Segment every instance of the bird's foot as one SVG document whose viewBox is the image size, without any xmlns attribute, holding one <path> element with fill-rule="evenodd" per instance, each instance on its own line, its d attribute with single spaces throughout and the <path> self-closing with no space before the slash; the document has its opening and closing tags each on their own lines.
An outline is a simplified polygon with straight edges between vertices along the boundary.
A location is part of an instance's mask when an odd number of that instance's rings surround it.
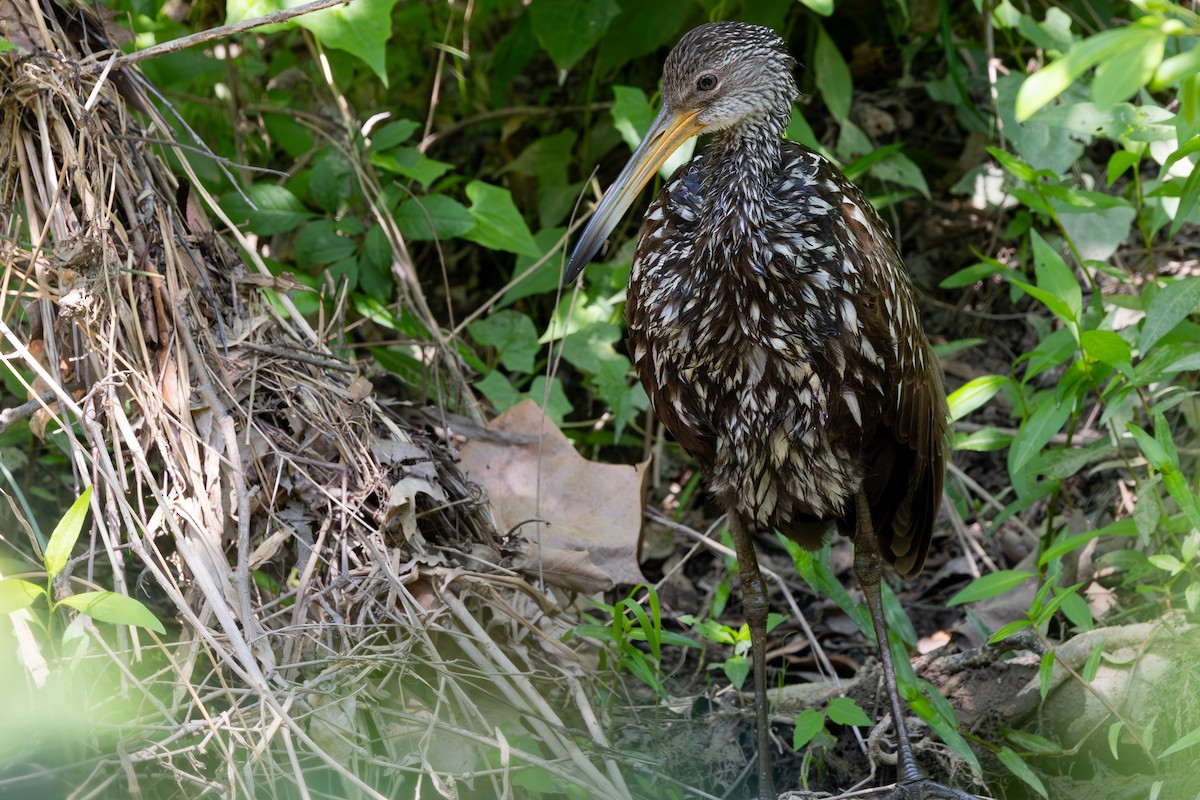
<svg viewBox="0 0 1200 800">
<path fill-rule="evenodd" d="M 940 784 L 927 778 L 898 783 L 890 793 L 884 796 L 882 800 L 981 800 L 978 796 Z"/>
</svg>

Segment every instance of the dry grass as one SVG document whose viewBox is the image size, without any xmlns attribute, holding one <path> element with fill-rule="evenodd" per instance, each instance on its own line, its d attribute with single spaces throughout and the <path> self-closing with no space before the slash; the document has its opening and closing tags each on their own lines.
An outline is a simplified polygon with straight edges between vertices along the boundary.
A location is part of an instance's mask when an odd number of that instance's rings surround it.
<svg viewBox="0 0 1200 800">
<path fill-rule="evenodd" d="M 295 283 L 267 271 L 253 245 L 227 223 L 180 152 L 171 124 L 147 99 L 152 90 L 136 72 L 106 70 L 110 49 L 98 21 L 79 10 L 49 19 L 29 0 L 0 0 L 4 36 L 19 49 L 0 55 L 0 251 L 4 292 L 0 302 L 0 353 L 25 380 L 31 430 L 68 455 L 79 488 L 93 484 L 91 548 L 71 571 L 129 595 L 161 594 L 170 636 L 163 642 L 139 629 L 87 629 L 91 650 L 110 662 L 115 694 L 136 712 L 107 736 L 88 735 L 78 763 L 7 773 L 0 789 L 39 785 L 51 772 L 78 797 L 181 793 L 186 796 L 514 796 L 513 785 L 531 765 L 594 798 L 628 795 L 584 690 L 580 656 L 559 642 L 567 624 L 541 592 L 501 565 L 510 548 L 454 465 L 454 451 L 430 429 L 384 411 L 366 381 L 334 350 L 338 326 L 311 327 L 291 303 Z M 25 637 L 22 655 L 34 707 L 49 675 L 68 666 L 48 643 Z M 397 230 L 390 229 L 401 301 L 436 332 Z M 455 393 L 469 412 L 471 394 L 445 341 L 430 341 L 430 379 Z M 12 550 L 40 552 L 32 524 L 3 534 Z M 174 148 L 183 176 L 173 175 L 166 154 Z M 79 591 L 79 577 L 60 582 L 59 592 Z M 79 721 L 98 710 L 77 708 Z"/>
</svg>

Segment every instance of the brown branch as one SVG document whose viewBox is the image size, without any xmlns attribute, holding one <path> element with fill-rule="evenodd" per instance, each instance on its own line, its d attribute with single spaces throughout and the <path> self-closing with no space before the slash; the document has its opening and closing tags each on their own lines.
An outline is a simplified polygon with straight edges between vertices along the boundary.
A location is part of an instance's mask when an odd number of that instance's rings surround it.
<svg viewBox="0 0 1200 800">
<path fill-rule="evenodd" d="M 178 52 L 196 45 L 222 38 L 265 25 L 282 23 L 296 17 L 338 5 L 346 4 L 348 0 L 315 0 L 293 8 L 283 9 L 258 17 L 203 31 L 156 45 L 139 51 L 118 57 L 113 66 L 117 68 L 128 66 L 148 59 L 171 53 Z M 96 64 L 95 69 L 102 69 L 104 65 Z"/>
</svg>

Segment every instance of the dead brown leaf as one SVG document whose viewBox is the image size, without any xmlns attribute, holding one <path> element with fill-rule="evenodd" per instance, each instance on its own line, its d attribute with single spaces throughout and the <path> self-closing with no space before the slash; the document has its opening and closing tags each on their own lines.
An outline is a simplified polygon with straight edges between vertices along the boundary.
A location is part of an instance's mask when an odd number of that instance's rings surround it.
<svg viewBox="0 0 1200 800">
<path fill-rule="evenodd" d="M 613 583 L 630 584 L 643 581 L 637 559 L 640 535 L 646 464 L 634 466 L 595 463 L 581 457 L 571 443 L 534 402 L 526 400 L 502 414 L 489 424 L 488 431 L 526 435 L 510 441 L 471 440 L 461 449 L 461 465 L 468 478 L 486 488 L 499 530 L 517 529 L 537 547 L 520 567 L 533 575 L 539 573 L 538 557 L 541 553 L 541 571 L 549 583 L 576 590 L 603 589 L 603 575 Z"/>
</svg>

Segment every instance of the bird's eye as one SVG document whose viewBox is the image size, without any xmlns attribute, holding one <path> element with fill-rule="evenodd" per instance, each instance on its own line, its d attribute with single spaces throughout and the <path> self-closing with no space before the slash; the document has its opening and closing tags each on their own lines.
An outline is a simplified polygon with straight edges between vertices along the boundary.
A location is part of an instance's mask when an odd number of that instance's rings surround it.
<svg viewBox="0 0 1200 800">
<path fill-rule="evenodd" d="M 717 76 L 711 73 L 702 74 L 697 80 L 696 85 L 697 90 L 704 92 L 711 91 L 716 88 L 719 82 Z"/>
</svg>

